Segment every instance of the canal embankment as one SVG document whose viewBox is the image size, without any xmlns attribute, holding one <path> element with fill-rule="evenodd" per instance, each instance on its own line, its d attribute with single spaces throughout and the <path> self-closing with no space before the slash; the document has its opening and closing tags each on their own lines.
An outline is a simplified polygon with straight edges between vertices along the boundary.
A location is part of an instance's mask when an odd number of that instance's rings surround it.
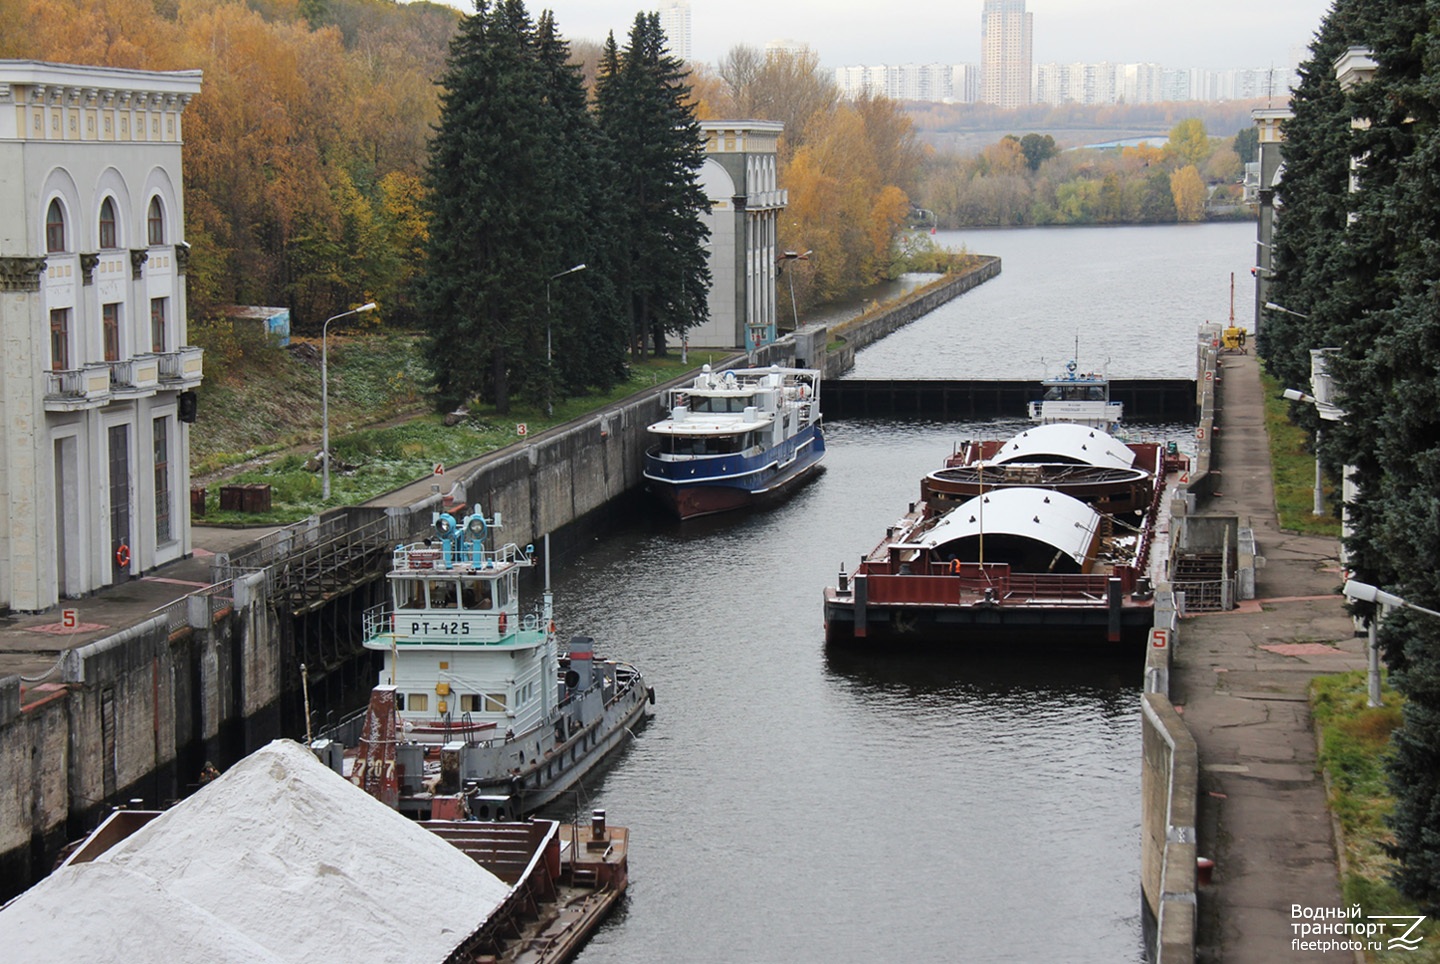
<svg viewBox="0 0 1440 964">
<path fill-rule="evenodd" d="M 825 378 L 835 378 L 854 367 L 855 353 L 1000 274 L 1002 266 L 1001 259 L 993 256 L 973 256 L 973 265 L 909 292 L 895 301 L 873 307 L 852 318 L 827 325 L 828 343 L 822 370 Z"/>
<path fill-rule="evenodd" d="M 1142 790 L 1142 890 L 1147 914 L 1156 926 L 1151 947 L 1158 962 L 1206 960 L 1249 962 L 1333 960 L 1333 955 L 1295 946 L 1293 908 L 1340 907 L 1337 851 L 1308 710 L 1308 683 L 1314 676 L 1364 666 L 1364 653 L 1337 590 L 1340 580 L 1336 541 L 1282 531 L 1277 520 L 1257 358 L 1249 354 L 1222 353 L 1202 337 L 1197 392 L 1202 416 L 1187 491 L 1176 494 L 1172 527 L 1201 530 L 1236 559 L 1229 608 L 1184 614 L 1184 598 L 1175 598 L 1177 615 L 1161 614 L 1157 626 L 1173 631 L 1150 642 L 1145 680 Z"/>
</svg>

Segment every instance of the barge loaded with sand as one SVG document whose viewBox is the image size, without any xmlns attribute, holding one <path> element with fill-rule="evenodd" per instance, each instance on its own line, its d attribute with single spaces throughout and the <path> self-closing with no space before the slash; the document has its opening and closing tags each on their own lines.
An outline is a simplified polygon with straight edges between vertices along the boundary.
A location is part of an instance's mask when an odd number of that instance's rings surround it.
<svg viewBox="0 0 1440 964">
<path fill-rule="evenodd" d="M 217 964 L 298 964 L 334 960 L 391 964 L 553 964 L 570 959 L 621 897 L 628 883 L 628 833 L 597 812 L 589 823 L 447 821 L 416 823 L 367 795 L 331 771 L 298 743 L 278 740 L 257 751 L 167 811 L 116 810 L 53 873 L 0 910 L 0 943 L 10 964 L 64 960 L 122 964 L 161 964 L 201 960 Z"/>
</svg>

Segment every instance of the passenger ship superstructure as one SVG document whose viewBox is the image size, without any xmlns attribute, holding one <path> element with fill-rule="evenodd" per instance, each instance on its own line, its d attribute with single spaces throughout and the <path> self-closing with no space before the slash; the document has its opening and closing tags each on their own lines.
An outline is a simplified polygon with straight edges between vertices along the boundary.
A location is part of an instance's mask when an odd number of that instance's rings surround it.
<svg viewBox="0 0 1440 964">
<path fill-rule="evenodd" d="M 664 401 L 668 417 L 647 427 L 655 442 L 645 455 L 644 475 L 648 486 L 681 519 L 727 511 L 755 503 L 787 490 L 818 468 L 825 451 L 819 404 L 821 373 L 813 369 L 770 367 L 713 372 L 707 364 L 691 385 L 668 390 Z"/>
</svg>

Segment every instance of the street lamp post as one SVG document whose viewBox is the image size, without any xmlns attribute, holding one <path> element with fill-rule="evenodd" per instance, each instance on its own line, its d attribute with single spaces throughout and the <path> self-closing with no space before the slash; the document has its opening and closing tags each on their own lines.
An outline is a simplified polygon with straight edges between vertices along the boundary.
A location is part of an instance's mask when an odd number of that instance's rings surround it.
<svg viewBox="0 0 1440 964">
<path fill-rule="evenodd" d="M 374 310 L 378 306 L 373 301 L 351 310 L 329 317 L 322 326 L 322 500 L 329 500 L 331 491 L 330 484 L 330 463 L 328 413 L 328 327 L 330 323 L 339 319 Z"/>
<path fill-rule="evenodd" d="M 1408 608 L 1440 619 L 1440 612 L 1411 603 L 1398 596 L 1357 580 L 1347 579 L 1343 586 L 1343 592 L 1346 597 L 1353 600 L 1373 603 L 1382 609 L 1389 607 Z M 1370 619 L 1367 660 L 1368 668 L 1368 705 L 1375 708 L 1381 705 L 1378 650 L 1376 643 L 1376 619 Z"/>
<path fill-rule="evenodd" d="M 1320 455 L 1320 449 L 1322 438 L 1321 428 L 1317 427 L 1315 438 L 1315 457 L 1316 461 L 1314 491 L 1314 500 L 1312 514 L 1317 517 L 1325 515 L 1323 493 L 1323 476 Z M 1318 400 L 1309 394 L 1293 389 L 1285 389 L 1282 394 L 1285 399 L 1319 406 Z"/>
<path fill-rule="evenodd" d="M 553 381 L 551 369 L 552 352 L 550 294 L 550 286 L 553 281 L 566 275 L 585 270 L 588 265 L 581 263 L 549 276 L 546 282 L 546 320 L 547 324 L 546 357 L 547 364 L 546 375 L 546 412 L 547 418 L 553 415 L 552 385 Z"/>
<path fill-rule="evenodd" d="M 794 323 L 794 330 L 798 331 L 798 307 L 795 300 L 793 266 L 787 273 L 792 304 L 792 316 Z M 778 260 L 782 262 L 789 261 L 808 260 L 813 250 L 808 250 L 803 253 L 798 253 L 794 251 L 785 251 Z"/>
<path fill-rule="evenodd" d="M 1264 302 L 1264 308 L 1284 313 L 1303 319 L 1308 320 L 1309 316 L 1305 314 L 1292 310 L 1271 301 Z"/>
</svg>

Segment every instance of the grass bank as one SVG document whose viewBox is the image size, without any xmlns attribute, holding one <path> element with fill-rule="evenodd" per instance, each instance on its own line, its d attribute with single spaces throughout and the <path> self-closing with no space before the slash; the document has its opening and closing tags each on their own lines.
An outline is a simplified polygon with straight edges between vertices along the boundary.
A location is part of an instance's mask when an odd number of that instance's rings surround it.
<svg viewBox="0 0 1440 964">
<path fill-rule="evenodd" d="M 540 407 L 517 403 L 503 416 L 491 406 L 474 406 L 463 421 L 448 427 L 434 409 L 430 374 L 424 365 L 420 334 L 376 331 L 330 337 L 328 349 L 329 412 L 332 462 L 330 499 L 323 500 L 319 458 L 321 430 L 321 368 L 319 344 L 297 339 L 290 349 L 221 337 L 207 344 L 207 373 L 200 400 L 200 418 L 191 430 L 193 484 L 206 488 L 206 524 L 265 525 L 290 523 L 332 506 L 361 503 L 430 474 L 435 463 L 453 465 L 493 452 L 520 439 L 520 424 L 531 434 L 589 413 L 612 402 L 652 388 L 708 361 L 728 357 L 727 352 L 693 353 L 684 365 L 678 355 L 632 363 L 629 379 L 606 392 L 556 400 L 549 418 Z M 219 487 L 230 484 L 269 484 L 272 510 L 263 514 L 219 510 Z"/>
<path fill-rule="evenodd" d="M 1342 526 L 1334 511 L 1338 495 L 1329 479 L 1325 479 L 1322 487 L 1327 513 L 1318 517 L 1313 514 L 1314 502 L 1315 459 L 1313 451 L 1313 436 L 1288 420 L 1289 402 L 1282 398 L 1283 386 L 1261 369 L 1261 377 L 1265 403 L 1265 422 L 1270 449 L 1277 514 L 1282 529 L 1308 534 L 1339 538 Z"/>
<path fill-rule="evenodd" d="M 1389 879 L 1396 865 L 1385 849 L 1393 839 L 1385 822 L 1393 807 L 1385 767 L 1390 755 L 1390 736 L 1401 723 L 1403 698 L 1387 686 L 1382 689 L 1382 707 L 1367 706 L 1367 678 L 1364 670 L 1317 678 L 1311 684 L 1310 703 L 1319 743 L 1319 763 L 1325 772 L 1329 804 L 1339 826 L 1341 837 L 1343 904 L 1358 904 L 1366 917 L 1378 915 L 1420 915 L 1414 904 L 1400 895 Z M 1418 950 L 1384 950 L 1366 953 L 1369 961 L 1440 962 L 1440 929 L 1433 920 L 1426 920 L 1412 936 L 1424 936 Z M 1389 938 L 1400 933 L 1392 928 L 1382 936 Z"/>
</svg>

